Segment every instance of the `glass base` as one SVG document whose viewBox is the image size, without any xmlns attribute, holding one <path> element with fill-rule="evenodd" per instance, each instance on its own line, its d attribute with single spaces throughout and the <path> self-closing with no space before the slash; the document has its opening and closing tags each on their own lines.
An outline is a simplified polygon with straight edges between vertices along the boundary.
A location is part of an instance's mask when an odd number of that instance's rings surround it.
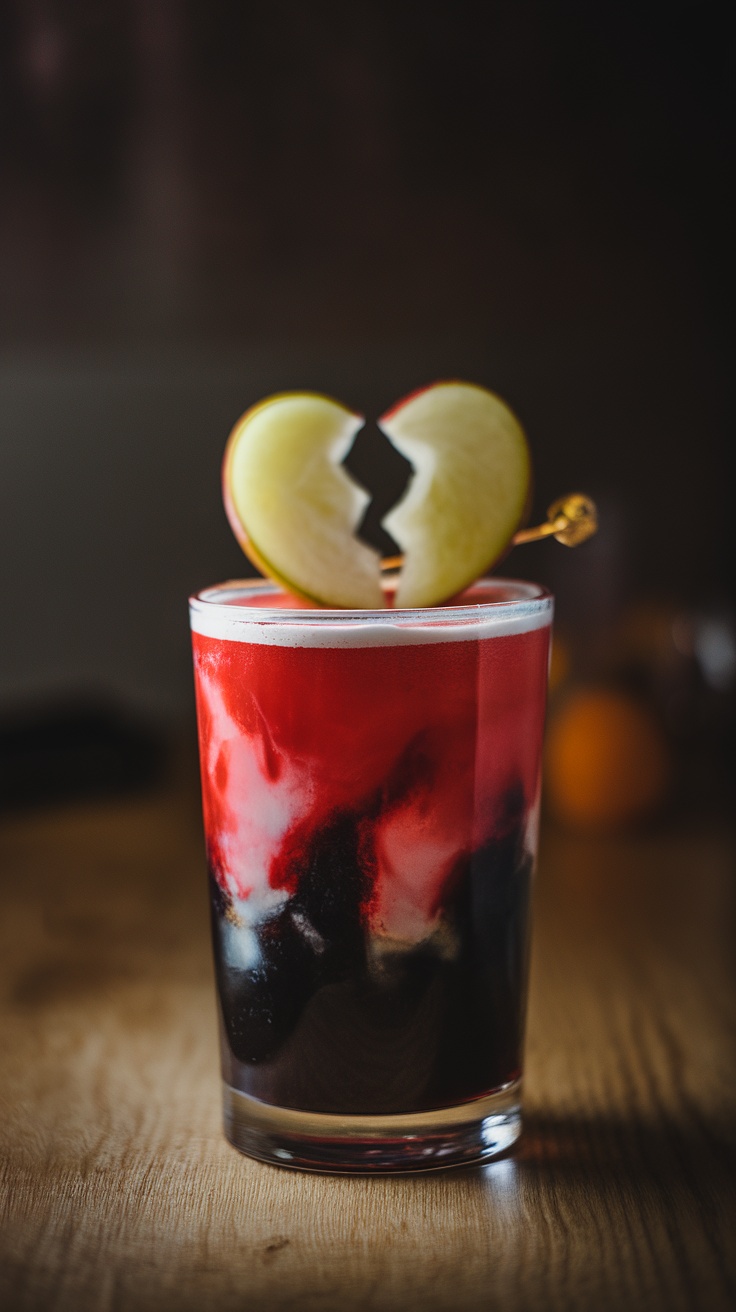
<svg viewBox="0 0 736 1312">
<path fill-rule="evenodd" d="M 397 1115 L 346 1116 L 298 1111 L 269 1105 L 223 1084 L 224 1130 L 229 1142 L 242 1153 L 276 1165 L 327 1173 L 370 1174 L 425 1171 L 487 1161 L 506 1151 L 518 1138 L 521 1130 L 519 1080 L 487 1096 L 462 1105 L 426 1112 Z"/>
</svg>

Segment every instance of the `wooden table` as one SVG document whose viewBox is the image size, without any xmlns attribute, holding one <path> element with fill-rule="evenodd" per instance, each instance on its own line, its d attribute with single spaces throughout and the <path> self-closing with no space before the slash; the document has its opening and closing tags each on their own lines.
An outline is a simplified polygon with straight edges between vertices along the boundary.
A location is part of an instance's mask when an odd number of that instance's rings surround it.
<svg viewBox="0 0 736 1312">
<path fill-rule="evenodd" d="M 191 768 L 156 796 L 5 817 L 0 830 L 4 908 L 0 962 L 4 999 L 0 1029 L 4 1207 L 0 1304 L 6 1309 L 89 1310 L 340 1309 L 666 1310 L 725 1309 L 736 1305 L 736 1189 L 734 1182 L 734 839 L 725 824 L 682 819 L 659 833 L 607 842 L 545 831 L 542 842 L 530 1011 L 525 1133 L 517 1152 L 484 1168 L 404 1178 L 329 1178 L 289 1172 L 240 1157 L 222 1138 L 199 807 Z"/>
</svg>

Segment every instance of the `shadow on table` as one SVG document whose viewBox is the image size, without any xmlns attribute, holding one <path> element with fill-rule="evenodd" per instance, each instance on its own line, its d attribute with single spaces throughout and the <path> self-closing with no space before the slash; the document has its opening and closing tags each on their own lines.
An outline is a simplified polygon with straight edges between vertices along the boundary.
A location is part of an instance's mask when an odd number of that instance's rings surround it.
<svg viewBox="0 0 736 1312">
<path fill-rule="evenodd" d="M 644 1201 L 655 1212 L 698 1212 L 701 1224 L 712 1233 L 726 1225 L 736 1203 L 736 1119 L 707 1122 L 694 1110 L 689 1123 L 676 1124 L 666 1120 L 657 1124 L 640 1119 L 581 1117 L 569 1118 L 527 1117 L 521 1141 L 505 1158 L 474 1171 L 478 1183 L 493 1183 L 495 1168 L 501 1166 L 505 1190 L 513 1180 L 519 1190 L 532 1196 L 551 1193 L 577 1207 L 607 1205 L 613 1211 L 627 1199 Z"/>
<path fill-rule="evenodd" d="M 592 1169 L 603 1169 L 614 1175 L 625 1175 L 634 1170 L 639 1173 L 661 1169 L 665 1162 L 684 1171 L 693 1164 L 701 1164 L 711 1158 L 721 1164 L 724 1173 L 731 1172 L 736 1161 L 736 1119 L 709 1123 L 694 1109 L 689 1123 L 675 1124 L 665 1120 L 658 1124 L 639 1119 L 584 1117 L 562 1118 L 529 1116 L 525 1118 L 523 1135 L 511 1155 L 522 1169 L 543 1172 L 553 1169 L 556 1175 L 573 1176 Z"/>
</svg>

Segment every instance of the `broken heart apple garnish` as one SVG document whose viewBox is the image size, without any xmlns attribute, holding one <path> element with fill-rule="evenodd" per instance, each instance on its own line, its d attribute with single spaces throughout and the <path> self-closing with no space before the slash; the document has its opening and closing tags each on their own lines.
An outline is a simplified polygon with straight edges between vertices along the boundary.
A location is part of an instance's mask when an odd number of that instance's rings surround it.
<svg viewBox="0 0 736 1312">
<path fill-rule="evenodd" d="M 397 607 L 432 606 L 453 597 L 497 563 L 512 546 L 548 536 L 573 547 L 593 534 L 597 528 L 594 502 L 580 493 L 563 497 L 549 508 L 547 522 L 534 528 L 520 528 L 530 503 L 531 460 L 524 431 L 510 409 L 492 391 L 464 382 L 442 382 L 423 389 L 402 400 L 378 421 L 383 433 L 413 465 L 413 475 L 404 496 L 382 521 L 401 549 L 401 555 L 381 561 L 379 553 L 358 540 L 354 534 L 370 498 L 349 476 L 341 465 L 363 421 L 361 417 L 331 398 L 313 393 L 283 393 L 263 400 L 242 416 L 228 440 L 223 467 L 223 490 L 226 512 L 239 543 L 256 566 L 290 592 L 327 607 L 359 609 L 385 606 L 380 570 L 400 568 L 394 603 Z"/>
</svg>

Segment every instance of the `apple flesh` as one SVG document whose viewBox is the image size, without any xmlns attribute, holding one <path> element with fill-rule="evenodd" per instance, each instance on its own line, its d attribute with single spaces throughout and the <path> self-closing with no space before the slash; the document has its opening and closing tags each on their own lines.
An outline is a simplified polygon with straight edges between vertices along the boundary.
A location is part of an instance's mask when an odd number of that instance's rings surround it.
<svg viewBox="0 0 736 1312">
<path fill-rule="evenodd" d="M 257 567 L 295 594 L 321 605 L 339 608 L 382 608 L 385 603 L 380 578 L 380 555 L 353 536 L 370 498 L 340 467 L 364 419 L 329 397 L 311 393 L 284 393 L 265 399 L 244 414 L 230 434 L 223 464 L 223 491 L 226 513 L 239 544 Z"/>
<path fill-rule="evenodd" d="M 379 419 L 379 427 L 399 451 L 412 463 L 414 473 L 403 499 L 384 517 L 383 525 L 400 546 L 404 559 L 395 599 L 396 607 L 426 607 L 453 597 L 486 571 L 507 551 L 530 503 L 531 461 L 525 434 L 514 414 L 496 394 L 474 384 L 451 381 L 434 384 L 405 398 Z"/>
</svg>

